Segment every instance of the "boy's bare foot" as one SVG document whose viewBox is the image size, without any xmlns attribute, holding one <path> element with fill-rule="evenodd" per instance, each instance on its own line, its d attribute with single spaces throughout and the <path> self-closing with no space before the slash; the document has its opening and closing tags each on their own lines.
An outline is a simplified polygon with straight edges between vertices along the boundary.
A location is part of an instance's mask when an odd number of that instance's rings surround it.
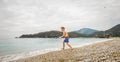
<svg viewBox="0 0 120 62">
<path fill-rule="evenodd" d="M 74 50 L 72 47 L 71 50 Z"/>
<path fill-rule="evenodd" d="M 64 50 L 64 48 L 60 48 L 63 50 Z"/>
<path fill-rule="evenodd" d="M 73 48 L 70 50 L 75 50 Z"/>
</svg>

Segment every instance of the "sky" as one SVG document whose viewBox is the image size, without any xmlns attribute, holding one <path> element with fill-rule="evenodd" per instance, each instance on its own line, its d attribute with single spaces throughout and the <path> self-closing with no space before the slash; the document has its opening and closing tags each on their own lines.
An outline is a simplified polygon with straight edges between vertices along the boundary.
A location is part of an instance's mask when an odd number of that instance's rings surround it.
<svg viewBox="0 0 120 62">
<path fill-rule="evenodd" d="M 23 34 L 31 34 L 45 31 L 56 30 L 60 30 L 61 25 L 62 26 L 66 27 L 67 31 L 71 31 L 78 30 L 82 28 L 90 28 L 98 30 L 104 30 L 102 31 L 109 29 L 114 26 L 118 24 L 120 24 L 120 0 L 0 0 L 0 38 L 12 37 L 19 36 Z"/>
</svg>

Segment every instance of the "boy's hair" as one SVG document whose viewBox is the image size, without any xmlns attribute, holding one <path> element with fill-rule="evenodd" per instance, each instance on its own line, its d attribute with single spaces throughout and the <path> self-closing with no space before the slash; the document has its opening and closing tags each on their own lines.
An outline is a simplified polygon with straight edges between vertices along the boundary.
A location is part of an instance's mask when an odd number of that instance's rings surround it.
<svg viewBox="0 0 120 62">
<path fill-rule="evenodd" d="M 61 29 L 65 29 L 65 27 L 61 27 Z"/>
</svg>

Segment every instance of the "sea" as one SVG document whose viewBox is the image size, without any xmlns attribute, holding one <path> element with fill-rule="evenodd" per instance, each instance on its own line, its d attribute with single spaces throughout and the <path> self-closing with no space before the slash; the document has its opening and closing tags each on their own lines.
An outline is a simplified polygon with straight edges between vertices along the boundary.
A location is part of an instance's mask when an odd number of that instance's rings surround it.
<svg viewBox="0 0 120 62">
<path fill-rule="evenodd" d="M 63 41 L 65 39 L 61 38 L 11 38 L 9 39 L 0 39 L 0 62 L 8 62 L 14 60 L 20 59 L 23 58 L 30 57 L 42 54 L 44 54 L 51 51 L 61 50 Z M 70 38 L 70 42 L 69 42 L 72 46 L 73 48 L 80 47 L 82 46 L 91 44 L 104 41 L 109 40 L 111 39 L 105 38 Z M 67 45 L 66 48 L 67 49 L 68 49 Z"/>
</svg>

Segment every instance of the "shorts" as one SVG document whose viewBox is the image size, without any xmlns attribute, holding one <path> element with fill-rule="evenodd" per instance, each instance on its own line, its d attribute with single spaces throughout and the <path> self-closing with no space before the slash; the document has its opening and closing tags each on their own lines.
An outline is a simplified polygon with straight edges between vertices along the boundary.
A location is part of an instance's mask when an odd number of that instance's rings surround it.
<svg viewBox="0 0 120 62">
<path fill-rule="evenodd" d="M 69 41 L 69 37 L 65 37 L 64 42 L 68 43 Z"/>
</svg>

